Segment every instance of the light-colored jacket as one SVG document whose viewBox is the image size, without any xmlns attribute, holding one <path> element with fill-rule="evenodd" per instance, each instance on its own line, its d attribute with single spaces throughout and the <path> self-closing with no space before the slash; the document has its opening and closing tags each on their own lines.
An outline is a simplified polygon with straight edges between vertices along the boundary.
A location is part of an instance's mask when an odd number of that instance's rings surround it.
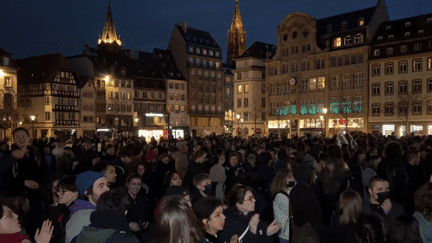
<svg viewBox="0 0 432 243">
<path fill-rule="evenodd" d="M 278 236 L 283 239 L 288 240 L 289 240 L 290 232 L 289 227 L 290 229 L 289 210 L 289 199 L 287 196 L 289 192 L 285 193 L 287 194 L 281 193 L 277 193 L 273 201 L 273 203 L 274 219 L 281 224 L 281 229 Z"/>
<path fill-rule="evenodd" d="M 426 220 L 422 214 L 418 212 L 415 212 L 413 215 L 417 220 L 419 223 L 420 234 L 422 239 L 424 243 L 432 243 L 432 222 Z"/>
<path fill-rule="evenodd" d="M 90 217 L 91 213 L 95 211 L 94 209 L 83 209 L 85 210 L 80 210 L 73 214 L 66 224 L 66 236 L 65 243 L 70 243 L 82 230 L 85 226 L 89 226 L 91 222 L 90 221 Z"/>
</svg>

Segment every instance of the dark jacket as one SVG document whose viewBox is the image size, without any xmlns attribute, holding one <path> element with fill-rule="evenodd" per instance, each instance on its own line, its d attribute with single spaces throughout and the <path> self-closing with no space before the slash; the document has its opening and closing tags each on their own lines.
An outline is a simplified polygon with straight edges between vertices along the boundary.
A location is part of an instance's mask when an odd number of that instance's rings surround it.
<svg viewBox="0 0 432 243">
<path fill-rule="evenodd" d="M 226 217 L 224 230 L 218 233 L 218 238 L 220 242 L 230 242 L 231 237 L 234 235 L 240 236 L 244 233 L 248 226 L 251 219 L 255 212 L 252 212 L 247 215 L 244 215 L 233 208 L 230 208 L 224 212 Z M 266 233 L 268 225 L 264 222 L 261 219 L 258 224 L 257 231 L 255 235 L 249 229 L 242 240 L 242 242 L 246 242 L 263 243 L 272 242 L 273 238 L 272 236 L 267 236 Z"/>
<path fill-rule="evenodd" d="M 113 243 L 124 242 L 139 243 L 138 239 L 135 236 L 130 229 L 123 211 L 122 212 L 114 210 L 100 210 L 92 213 L 91 216 L 91 223 L 89 227 L 84 227 L 80 234 L 73 239 L 70 243 L 85 243 L 89 242 L 96 243 Z"/>
</svg>

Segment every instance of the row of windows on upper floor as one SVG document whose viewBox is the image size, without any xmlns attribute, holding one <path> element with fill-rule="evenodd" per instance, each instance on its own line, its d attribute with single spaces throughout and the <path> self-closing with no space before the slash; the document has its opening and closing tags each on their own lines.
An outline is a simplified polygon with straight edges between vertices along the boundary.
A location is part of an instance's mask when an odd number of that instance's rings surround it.
<svg viewBox="0 0 432 243">
<path fill-rule="evenodd" d="M 108 86 L 122 87 L 131 88 L 132 88 L 132 85 L 133 81 L 129 80 L 110 79 L 108 82 Z"/>
<path fill-rule="evenodd" d="M 419 72 L 423 70 L 423 59 L 420 58 L 412 60 L 412 72 Z M 407 60 L 403 60 L 398 62 L 398 74 L 408 73 L 408 62 Z M 395 71 L 394 70 L 394 62 L 388 62 L 384 64 L 384 74 L 387 75 L 393 75 Z M 372 64 L 371 75 L 372 76 L 380 76 L 381 74 L 381 64 Z M 432 71 L 432 57 L 428 57 L 430 58 L 426 58 L 426 70 L 428 71 Z"/>
<path fill-rule="evenodd" d="M 421 51 L 422 49 L 422 43 L 416 43 L 412 45 L 413 50 L 416 51 Z M 406 53 L 408 49 L 408 45 L 400 45 L 399 47 L 400 53 Z M 386 49 L 386 53 L 387 55 L 391 55 L 394 54 L 394 47 L 389 47 L 387 48 Z M 373 52 L 373 56 L 377 57 L 380 56 L 381 52 L 380 49 L 374 49 Z M 429 41 L 428 49 L 432 49 L 432 41 Z"/>
<path fill-rule="evenodd" d="M 195 69 L 191 69 L 191 71 L 190 71 L 192 76 L 198 75 L 196 76 L 202 77 L 204 73 L 204 77 L 209 77 L 209 73 L 211 78 L 216 78 L 216 73 L 212 71 L 210 71 L 210 72 L 206 70 L 203 73 L 203 71 L 199 69 L 196 71 Z M 222 79 L 222 73 L 220 72 L 217 73 L 217 78 L 220 79 Z"/>
<path fill-rule="evenodd" d="M 402 101 L 397 103 L 397 107 L 394 106 L 396 105 L 392 102 L 387 102 L 383 104 L 379 103 L 371 103 L 371 116 L 381 116 L 382 113 L 385 116 L 393 116 L 397 115 L 403 117 L 405 117 L 411 114 L 412 115 L 432 115 L 432 101 L 426 101 L 427 106 L 426 111 L 423 111 L 423 101 L 419 101 L 407 102 Z M 397 114 L 394 109 L 397 108 Z M 384 106 L 383 108 L 382 110 L 382 106 Z"/>
<path fill-rule="evenodd" d="M 409 86 L 408 84 L 409 82 L 405 80 L 400 81 L 397 83 L 398 87 L 397 94 L 395 90 L 395 85 L 393 81 L 388 81 L 383 84 L 384 88 L 384 95 L 395 95 L 393 94 L 402 95 L 406 95 L 410 93 L 413 94 L 421 94 L 423 89 L 423 81 L 420 79 L 415 79 L 411 81 L 411 90 L 409 90 Z M 371 95 L 374 96 L 380 96 L 381 94 L 381 83 L 372 83 L 371 86 Z M 432 93 L 432 78 L 430 78 L 426 80 L 426 92 L 431 93 Z"/>
<path fill-rule="evenodd" d="M 301 63 L 294 61 L 288 64 L 288 63 L 284 64 L 279 67 L 275 66 L 269 68 L 268 70 L 269 76 L 278 75 L 280 69 L 280 73 L 283 74 L 291 72 L 306 71 L 311 70 L 311 60 L 303 60 Z M 363 55 L 353 54 L 355 55 L 348 55 L 333 57 L 331 57 L 331 61 L 330 66 L 332 67 L 348 65 L 355 64 L 363 63 Z M 325 68 L 325 58 L 317 58 L 314 62 L 314 69 L 321 69 Z"/>
<path fill-rule="evenodd" d="M 336 37 L 333 42 L 333 47 L 337 47 L 336 48 L 344 46 L 349 46 L 355 44 L 360 44 L 364 42 L 364 38 L 363 34 L 360 34 L 360 33 L 353 36 L 351 35 L 349 35 L 345 36 L 342 40 L 342 37 Z M 343 39 L 343 43 L 342 41 Z"/>
<path fill-rule="evenodd" d="M 201 55 L 207 55 L 211 57 L 215 56 L 216 57 L 220 57 L 220 51 L 216 50 L 214 50 L 198 47 L 190 46 L 188 47 L 189 53 L 193 53 Z"/>
<path fill-rule="evenodd" d="M 176 89 L 185 90 L 185 83 L 174 83 L 170 82 L 168 86 L 170 90 L 171 89 Z"/>
<path fill-rule="evenodd" d="M 190 66 L 194 66 L 213 69 L 219 70 L 221 68 L 219 60 L 215 62 L 211 60 L 207 62 L 207 60 L 205 59 L 196 58 L 194 59 L 193 57 L 189 57 L 188 61 L 188 65 Z"/>
</svg>

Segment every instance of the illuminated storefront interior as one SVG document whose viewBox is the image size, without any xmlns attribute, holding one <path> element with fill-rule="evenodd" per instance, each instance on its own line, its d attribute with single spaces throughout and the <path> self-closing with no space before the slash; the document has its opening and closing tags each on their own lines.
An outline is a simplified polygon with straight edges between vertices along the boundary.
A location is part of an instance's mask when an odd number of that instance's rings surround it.
<svg viewBox="0 0 432 243">
<path fill-rule="evenodd" d="M 172 135 L 174 139 L 184 138 L 184 130 L 180 129 L 172 129 L 174 130 L 170 130 L 172 131 Z"/>
<path fill-rule="evenodd" d="M 350 118 L 352 119 L 348 119 L 348 128 L 363 128 L 364 121 L 363 118 Z M 329 119 L 328 124 L 329 128 L 344 128 L 346 127 L 346 123 L 342 124 L 340 122 L 341 119 L 345 120 L 345 118 L 340 118 L 336 119 Z"/>
<path fill-rule="evenodd" d="M 324 125 L 324 120 L 316 119 L 301 119 L 299 124 L 300 128 L 322 128 Z"/>
<path fill-rule="evenodd" d="M 138 136 L 140 137 L 144 137 L 146 140 L 146 142 L 150 142 L 152 137 L 154 137 L 157 141 L 162 136 L 164 136 L 164 130 L 139 130 L 138 132 Z"/>
<path fill-rule="evenodd" d="M 271 129 L 282 129 L 289 128 L 290 126 L 290 120 L 272 120 L 268 121 L 268 128 Z"/>
</svg>

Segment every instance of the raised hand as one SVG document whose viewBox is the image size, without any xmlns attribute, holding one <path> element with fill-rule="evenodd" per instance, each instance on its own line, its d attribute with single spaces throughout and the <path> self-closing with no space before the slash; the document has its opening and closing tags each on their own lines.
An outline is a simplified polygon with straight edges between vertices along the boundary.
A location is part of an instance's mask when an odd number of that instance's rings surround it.
<svg viewBox="0 0 432 243">
<path fill-rule="evenodd" d="M 249 223 L 250 229 L 250 231 L 254 234 L 256 234 L 257 230 L 257 227 L 260 219 L 259 218 L 259 214 L 255 214 L 251 219 Z"/>
<path fill-rule="evenodd" d="M 274 220 L 267 228 L 267 230 L 266 234 L 269 236 L 270 236 L 278 232 L 281 228 L 281 224 Z"/>
<path fill-rule="evenodd" d="M 51 239 L 53 231 L 54 226 L 52 226 L 52 222 L 49 220 L 45 220 L 43 223 L 42 228 L 37 230 L 34 238 L 35 238 L 36 243 L 49 243 Z"/>
</svg>

